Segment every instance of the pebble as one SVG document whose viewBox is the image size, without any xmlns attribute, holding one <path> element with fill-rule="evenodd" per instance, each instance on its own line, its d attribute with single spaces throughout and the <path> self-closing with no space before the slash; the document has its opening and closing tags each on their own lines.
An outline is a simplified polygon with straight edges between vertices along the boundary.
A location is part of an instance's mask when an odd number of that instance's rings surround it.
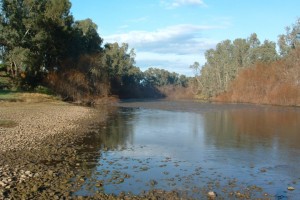
<svg viewBox="0 0 300 200">
<path fill-rule="evenodd" d="M 0 187 L 5 187 L 6 185 L 4 182 L 0 181 Z"/>
<path fill-rule="evenodd" d="M 207 194 L 208 198 L 211 200 L 217 199 L 216 198 L 217 196 L 215 192 L 211 191 L 210 190 Z"/>
<path fill-rule="evenodd" d="M 290 192 L 291 191 L 295 190 L 295 188 L 290 186 L 287 188 Z"/>
<path fill-rule="evenodd" d="M 158 184 L 157 181 L 153 180 L 150 181 L 151 186 L 157 185 Z"/>
</svg>

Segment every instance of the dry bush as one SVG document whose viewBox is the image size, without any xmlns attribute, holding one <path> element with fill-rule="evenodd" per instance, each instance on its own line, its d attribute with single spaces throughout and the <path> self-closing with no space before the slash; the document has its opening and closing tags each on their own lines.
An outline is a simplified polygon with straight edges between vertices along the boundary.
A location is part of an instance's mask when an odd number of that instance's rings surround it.
<svg viewBox="0 0 300 200">
<path fill-rule="evenodd" d="M 79 101 L 85 101 L 90 98 L 89 85 L 89 83 L 84 74 L 80 72 L 75 70 L 65 72 L 61 73 L 53 72 L 48 74 L 47 78 L 47 82 L 50 87 L 60 95 L 64 100 Z"/>
<path fill-rule="evenodd" d="M 281 60 L 270 63 L 258 63 L 253 67 L 244 69 L 239 73 L 237 77 L 232 83 L 229 89 L 229 91 L 222 94 L 215 98 L 214 100 L 219 101 L 239 102 L 258 103 L 264 104 L 285 105 L 290 105 L 294 106 L 296 105 L 300 106 L 300 49 L 295 49 L 297 50 L 292 51 L 290 55 L 285 58 Z"/>
<path fill-rule="evenodd" d="M 169 85 L 167 86 L 162 86 L 157 89 L 167 98 L 170 99 L 193 99 L 195 96 L 192 88 L 188 88 L 180 86 Z"/>
</svg>

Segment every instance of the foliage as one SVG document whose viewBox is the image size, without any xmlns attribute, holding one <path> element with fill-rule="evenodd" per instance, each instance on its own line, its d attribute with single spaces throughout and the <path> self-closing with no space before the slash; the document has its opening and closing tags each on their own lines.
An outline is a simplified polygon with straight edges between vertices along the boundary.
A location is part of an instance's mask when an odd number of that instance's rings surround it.
<svg viewBox="0 0 300 200">
<path fill-rule="evenodd" d="M 11 77 L 19 82 L 29 88 L 33 88 L 38 85 L 49 72 L 56 70 L 64 70 L 62 64 L 66 59 L 72 59 L 76 60 L 80 54 L 97 52 L 101 50 L 100 46 L 102 42 L 102 40 L 97 33 L 97 27 L 90 19 L 74 22 L 73 17 L 70 13 L 71 3 L 67 0 L 1 0 L 1 20 L 0 27 L 1 31 L 0 42 L 2 59 L 7 68 Z"/>
<path fill-rule="evenodd" d="M 278 44 L 280 51 L 280 55 L 283 57 L 288 55 L 291 50 L 298 46 L 299 48 L 299 38 L 297 38 L 297 34 L 299 34 L 300 32 L 300 19 L 299 17 L 296 21 L 296 23 L 291 26 L 287 26 L 286 29 L 286 34 L 283 34 L 279 35 Z"/>
<path fill-rule="evenodd" d="M 173 85 L 184 88 L 188 86 L 189 79 L 185 76 L 163 70 L 155 69 L 150 69 L 143 73 L 135 64 L 135 53 L 134 49 L 129 49 L 128 44 L 109 43 L 102 46 L 103 39 L 99 35 L 97 31 L 97 25 L 90 19 L 75 21 L 70 11 L 71 5 L 70 0 L 0 0 L 0 60 L 1 64 L 0 79 L 0 88 L 12 87 L 7 83 L 14 83 L 15 87 L 25 90 L 48 92 L 52 91 L 67 100 L 78 101 L 82 100 L 87 101 L 95 96 L 101 97 L 111 95 L 117 95 L 121 97 L 162 97 L 163 95 L 156 87 Z M 48 86 L 50 90 L 46 89 Z"/>
<path fill-rule="evenodd" d="M 150 68 L 144 72 L 144 76 L 143 83 L 145 85 L 159 86 L 158 87 L 171 85 L 178 86 L 186 87 L 188 83 L 189 80 L 186 76 L 182 75 L 177 74 L 179 73 L 171 72 L 167 71 L 167 70 L 155 68 Z"/>
<path fill-rule="evenodd" d="M 72 71 L 67 71 L 59 74 L 54 72 L 49 74 L 48 75 L 47 79 L 49 84 L 53 90 L 57 93 L 61 95 L 62 99 L 72 101 L 76 101 L 87 100 L 88 102 L 89 95 L 88 90 L 89 92 L 89 85 L 88 80 L 87 80 L 85 75 L 81 72 L 76 70 L 70 70 Z"/>
<path fill-rule="evenodd" d="M 215 100 L 238 102 L 261 103 L 266 104 L 287 105 L 300 106 L 300 52 L 299 39 L 298 37 L 300 33 L 300 18 L 292 26 L 286 28 L 286 35 L 283 34 L 279 36 L 278 42 L 280 54 L 280 59 L 273 61 L 272 60 L 274 54 L 270 51 L 264 50 L 269 46 L 265 43 L 263 49 L 264 51 L 262 55 L 270 62 L 257 62 L 253 67 L 244 69 L 240 71 L 236 79 L 232 81 L 227 92 L 223 93 L 215 98 Z"/>
<path fill-rule="evenodd" d="M 257 63 L 254 67 L 245 69 L 240 72 L 238 77 L 232 83 L 228 92 L 222 94 L 217 97 L 216 100 L 223 101 L 239 102 L 262 103 L 266 104 L 289 105 L 300 105 L 300 61 L 300 47 L 290 51 L 290 53 L 283 59 L 279 61 L 275 61 L 271 63 Z"/>
<path fill-rule="evenodd" d="M 258 36 L 254 33 L 247 39 L 236 39 L 232 42 L 233 41 L 227 40 L 223 41 L 217 45 L 215 49 L 210 49 L 205 52 L 206 62 L 202 67 L 200 71 L 199 63 L 195 63 L 190 67 L 196 70 L 196 80 L 198 85 L 198 89 L 204 96 L 208 97 L 212 97 L 223 92 L 228 90 L 228 87 L 231 81 L 235 79 L 239 71 L 242 69 L 250 66 L 257 62 L 271 62 L 278 59 L 278 56 L 276 50 L 276 44 L 267 40 L 266 39 L 262 45 L 257 37 Z M 198 76 L 198 70 L 200 72 Z"/>
<path fill-rule="evenodd" d="M 107 71 L 108 78 L 113 88 L 117 89 L 118 87 L 122 87 L 123 85 L 134 84 L 139 83 L 141 77 L 140 76 L 140 70 L 136 67 L 134 66 L 135 62 L 134 57 L 135 57 L 135 53 L 133 49 L 131 49 L 129 53 L 128 50 L 128 44 L 123 43 L 120 47 L 118 43 L 115 43 L 111 44 L 106 44 L 104 50 L 104 63 L 108 70 Z"/>
</svg>

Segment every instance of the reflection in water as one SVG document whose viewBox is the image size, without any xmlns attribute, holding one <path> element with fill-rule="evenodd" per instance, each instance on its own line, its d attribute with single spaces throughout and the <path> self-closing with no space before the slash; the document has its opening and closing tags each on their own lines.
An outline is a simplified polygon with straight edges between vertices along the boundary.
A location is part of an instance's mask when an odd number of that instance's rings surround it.
<svg viewBox="0 0 300 200">
<path fill-rule="evenodd" d="M 298 185 L 300 169 L 299 170 L 300 158 L 299 160 L 300 146 L 299 142 L 300 136 L 300 115 L 299 111 L 286 111 L 268 108 L 270 109 L 238 110 L 217 112 L 213 112 L 205 114 L 205 136 L 206 144 L 210 144 L 217 149 L 214 153 L 214 157 L 224 161 L 219 163 L 222 168 L 229 171 L 228 175 L 236 174 L 240 180 L 263 186 L 268 192 L 273 193 L 279 191 L 283 192 L 287 190 L 288 185 Z"/>
<path fill-rule="evenodd" d="M 222 109 L 218 109 L 218 105 L 191 103 L 192 109 L 185 103 L 186 111 L 175 102 L 171 102 L 172 108 L 167 111 L 151 108 L 121 108 L 113 114 L 106 125 L 93 129 L 90 135 L 84 139 L 83 144 L 90 146 L 81 152 L 82 156 L 95 161 L 89 168 L 91 174 L 86 185 L 95 185 L 87 190 L 83 188 L 79 193 L 90 194 L 98 190 L 109 193 L 132 192 L 137 194 L 144 190 L 156 188 L 168 190 L 179 190 L 197 198 L 205 196 L 207 190 L 213 189 L 226 197 L 230 193 L 238 191 L 251 191 L 251 197 L 260 197 L 265 192 L 275 195 L 284 195 L 288 197 L 295 197 L 300 195 L 299 191 L 287 191 L 288 186 L 299 187 L 300 175 L 299 163 L 300 142 L 300 109 L 294 109 L 243 105 L 225 108 L 222 104 Z M 205 113 L 200 107 L 205 106 Z M 138 107 L 143 107 L 140 102 Z"/>
</svg>

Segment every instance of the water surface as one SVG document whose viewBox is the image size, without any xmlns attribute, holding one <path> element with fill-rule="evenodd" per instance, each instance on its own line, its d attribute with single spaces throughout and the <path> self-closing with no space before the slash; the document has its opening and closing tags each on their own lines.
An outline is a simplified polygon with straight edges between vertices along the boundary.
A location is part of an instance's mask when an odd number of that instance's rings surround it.
<svg viewBox="0 0 300 200">
<path fill-rule="evenodd" d="M 158 189 L 175 190 L 196 198 L 200 198 L 206 195 L 207 191 L 214 190 L 223 198 L 237 197 L 244 194 L 253 198 L 258 197 L 268 197 L 267 193 L 273 197 L 280 199 L 290 198 L 295 199 L 300 193 L 300 108 L 229 104 L 215 104 L 181 101 L 143 101 L 141 102 L 124 102 L 119 104 L 116 112 L 111 117 L 107 124 L 94 128 L 89 136 L 82 141 L 89 146 L 81 152 L 81 156 L 85 157 L 87 168 L 90 172 L 90 176 L 86 181 L 85 185 L 78 193 L 88 195 L 100 190 L 104 192 L 117 194 L 121 192 L 138 194 L 145 190 Z M 290 186 L 295 188 L 294 192 L 287 190 Z"/>
</svg>

